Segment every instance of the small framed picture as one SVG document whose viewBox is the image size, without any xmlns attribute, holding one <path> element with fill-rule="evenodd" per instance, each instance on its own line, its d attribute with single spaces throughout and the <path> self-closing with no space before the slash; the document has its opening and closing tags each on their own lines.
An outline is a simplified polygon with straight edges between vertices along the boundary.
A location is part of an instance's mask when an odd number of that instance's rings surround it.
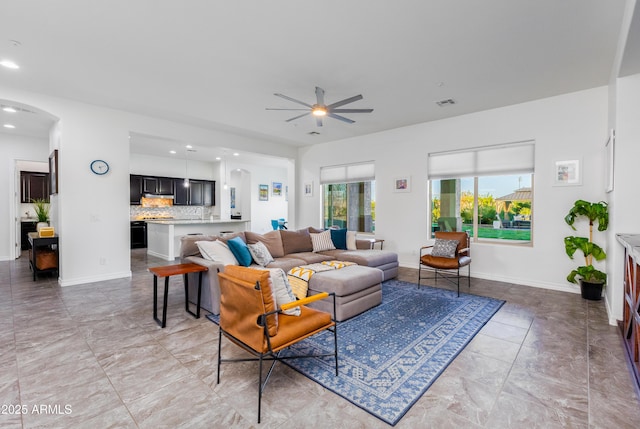
<svg viewBox="0 0 640 429">
<path fill-rule="evenodd" d="M 276 182 L 272 182 L 272 195 L 275 196 L 282 196 L 282 183 Z"/>
<path fill-rule="evenodd" d="M 269 197 L 269 192 L 268 194 L 269 186 L 266 184 L 260 184 L 259 187 L 259 201 L 268 201 Z"/>
<path fill-rule="evenodd" d="M 313 182 L 305 182 L 304 185 L 303 193 L 305 197 L 312 197 L 313 195 Z"/>
<path fill-rule="evenodd" d="M 410 192 L 411 184 L 411 180 L 409 176 L 401 176 L 403 177 L 398 177 L 394 179 L 394 192 Z"/>
<path fill-rule="evenodd" d="M 580 160 L 569 160 L 565 161 L 555 161 L 554 178 L 554 186 L 573 186 L 582 184 L 580 162 Z"/>
</svg>

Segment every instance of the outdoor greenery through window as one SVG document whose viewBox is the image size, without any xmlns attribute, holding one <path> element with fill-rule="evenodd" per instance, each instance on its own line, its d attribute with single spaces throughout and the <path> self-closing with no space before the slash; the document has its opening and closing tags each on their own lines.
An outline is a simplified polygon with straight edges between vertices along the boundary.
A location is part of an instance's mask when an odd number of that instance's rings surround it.
<svg viewBox="0 0 640 429">
<path fill-rule="evenodd" d="M 323 184 L 323 222 L 325 228 L 334 226 L 360 232 L 375 232 L 375 181 L 363 181 L 365 182 Z"/>
<path fill-rule="evenodd" d="M 507 240 L 522 243 L 531 241 L 532 219 L 532 174 L 517 174 L 511 175 L 468 177 L 434 180 L 430 180 L 431 210 L 431 236 L 437 231 L 468 231 L 470 236 L 479 240 L 486 239 Z"/>
</svg>

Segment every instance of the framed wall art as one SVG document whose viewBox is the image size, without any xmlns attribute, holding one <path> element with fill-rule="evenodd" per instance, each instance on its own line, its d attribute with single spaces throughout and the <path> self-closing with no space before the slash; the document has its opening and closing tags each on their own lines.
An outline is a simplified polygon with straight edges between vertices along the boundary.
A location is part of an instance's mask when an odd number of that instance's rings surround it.
<svg viewBox="0 0 640 429">
<path fill-rule="evenodd" d="M 582 183 L 580 160 L 569 160 L 565 161 L 556 161 L 554 171 L 554 186 L 570 186 L 581 185 Z"/>
<path fill-rule="evenodd" d="M 268 201 L 269 197 L 269 186 L 265 184 L 260 184 L 259 187 L 259 201 Z"/>
<path fill-rule="evenodd" d="M 305 182 L 304 185 L 303 192 L 305 197 L 312 197 L 313 195 L 313 182 Z"/>
<path fill-rule="evenodd" d="M 278 182 L 272 182 L 272 195 L 275 196 L 282 196 L 282 183 Z"/>
<path fill-rule="evenodd" d="M 410 192 L 411 184 L 411 180 L 409 176 L 401 176 L 403 177 L 398 177 L 394 179 L 394 192 Z"/>
</svg>

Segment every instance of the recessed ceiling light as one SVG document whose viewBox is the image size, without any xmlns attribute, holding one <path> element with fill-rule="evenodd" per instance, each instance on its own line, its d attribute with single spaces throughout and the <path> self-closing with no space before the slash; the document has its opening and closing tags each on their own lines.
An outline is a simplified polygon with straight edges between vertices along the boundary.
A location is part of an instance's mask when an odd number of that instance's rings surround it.
<svg viewBox="0 0 640 429">
<path fill-rule="evenodd" d="M 10 60 L 2 60 L 1 62 L 0 60 L 0 65 L 10 69 L 19 69 L 20 67 L 14 62 Z"/>
<path fill-rule="evenodd" d="M 3 125 L 5 128 L 14 129 L 15 127 L 15 126 L 11 124 L 5 124 Z"/>
<path fill-rule="evenodd" d="M 192 145 L 186 145 L 185 148 L 190 149 L 192 149 Z"/>
<path fill-rule="evenodd" d="M 172 154 L 176 154 L 176 151 L 174 150 L 170 150 L 169 153 Z"/>
<path fill-rule="evenodd" d="M 16 109 L 10 106 L 6 106 L 5 108 L 4 106 L 2 110 L 9 113 L 16 113 L 17 111 Z"/>
<path fill-rule="evenodd" d="M 234 154 L 233 152 L 233 156 L 239 156 L 239 153 L 235 152 Z"/>
<path fill-rule="evenodd" d="M 222 158 L 219 156 L 218 155 L 215 159 L 215 160 L 220 161 Z"/>
</svg>

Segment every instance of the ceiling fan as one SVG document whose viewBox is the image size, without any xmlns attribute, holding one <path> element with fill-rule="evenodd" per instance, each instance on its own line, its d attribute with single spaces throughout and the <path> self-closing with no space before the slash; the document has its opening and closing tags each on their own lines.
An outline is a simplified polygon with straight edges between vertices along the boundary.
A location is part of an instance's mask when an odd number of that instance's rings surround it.
<svg viewBox="0 0 640 429">
<path fill-rule="evenodd" d="M 281 108 L 266 108 L 266 110 L 286 110 L 290 111 L 303 110 L 307 112 L 286 120 L 287 123 L 310 114 L 316 117 L 317 126 L 323 126 L 322 118 L 326 116 L 348 123 L 356 122 L 337 113 L 370 113 L 374 109 L 340 109 L 339 107 L 363 99 L 362 95 L 356 95 L 328 105 L 325 104 L 324 97 L 324 92 L 323 88 L 315 87 L 316 103 L 312 105 L 296 99 L 287 96 L 282 94 L 276 93 L 274 95 L 307 107 L 307 109 Z"/>
</svg>

